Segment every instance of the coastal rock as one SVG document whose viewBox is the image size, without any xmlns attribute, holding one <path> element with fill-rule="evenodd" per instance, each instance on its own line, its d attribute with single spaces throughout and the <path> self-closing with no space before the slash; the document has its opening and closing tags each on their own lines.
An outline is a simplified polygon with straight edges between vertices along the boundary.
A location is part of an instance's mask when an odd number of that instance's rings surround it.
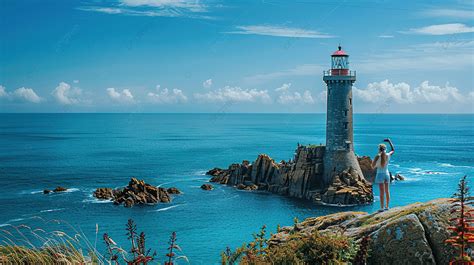
<svg viewBox="0 0 474 265">
<path fill-rule="evenodd" d="M 372 159 L 368 156 L 364 156 L 360 157 L 357 157 L 359 164 L 359 165 L 366 180 L 372 182 L 374 181 L 376 173 L 376 170 L 372 168 Z"/>
<path fill-rule="evenodd" d="M 201 187 L 201 189 L 206 190 L 212 190 L 215 188 L 210 184 L 203 184 Z"/>
<path fill-rule="evenodd" d="M 43 189 L 43 194 L 48 194 L 52 192 L 51 190 L 45 189 L 44 191 Z"/>
<path fill-rule="evenodd" d="M 112 199 L 114 198 L 113 191 L 111 188 L 97 188 L 93 195 L 97 198 L 100 199 Z"/>
<path fill-rule="evenodd" d="M 167 189 L 167 192 L 170 194 L 181 194 L 181 191 L 174 187 L 171 187 Z"/>
<path fill-rule="evenodd" d="M 101 188 L 97 188 L 93 194 L 97 199 L 106 200 L 111 200 L 117 205 L 123 204 L 126 207 L 131 207 L 138 204 L 155 204 L 160 202 L 165 203 L 171 202 L 171 198 L 170 193 L 167 189 L 160 187 L 156 187 L 146 183 L 142 180 L 140 180 L 133 178 L 129 181 L 128 186 L 121 189 Z M 168 189 L 174 193 L 172 194 L 179 194 L 179 190 L 175 188 Z"/>
<path fill-rule="evenodd" d="M 367 204 L 373 201 L 372 187 L 364 178 L 360 176 L 353 169 L 348 169 L 333 177 L 333 181 L 331 185 L 325 190 L 320 198 L 323 203 L 329 204 L 346 205 L 350 205 Z"/>
<path fill-rule="evenodd" d="M 334 177 L 333 183 L 329 185 L 325 185 L 322 178 L 324 163 L 324 157 L 325 147 L 312 145 L 308 146 L 298 145 L 293 158 L 289 162 L 283 161 L 277 163 L 272 158 L 265 154 L 260 154 L 252 164 L 246 160 L 239 164 L 238 163 L 232 164 L 227 169 L 215 168 L 206 173 L 212 176 L 210 182 L 230 185 L 242 190 L 263 190 L 282 195 L 287 196 L 311 200 L 317 203 L 336 204 L 363 204 L 373 202 L 372 187 L 364 178 L 351 169 L 349 169 Z"/>
<path fill-rule="evenodd" d="M 394 178 L 396 180 L 400 181 L 404 181 L 405 179 L 405 177 L 404 176 L 397 173 Z"/>
<path fill-rule="evenodd" d="M 293 226 L 284 227 L 270 238 L 268 244 L 272 247 L 277 247 L 288 242 L 290 234 L 297 234 L 303 237 L 308 236 L 315 232 L 326 234 L 340 234 L 342 230 L 344 235 L 353 239 L 357 242 L 367 235 L 370 239 L 369 244 L 370 255 L 367 264 L 448 264 L 455 250 L 444 242 L 449 236 L 450 199 L 439 199 L 424 203 L 417 203 L 402 207 L 396 207 L 384 212 L 371 214 L 359 212 L 341 212 L 325 216 L 309 218 Z"/>
<path fill-rule="evenodd" d="M 55 192 L 64 192 L 68 190 L 69 189 L 59 186 L 58 186 L 52 191 Z"/>
</svg>

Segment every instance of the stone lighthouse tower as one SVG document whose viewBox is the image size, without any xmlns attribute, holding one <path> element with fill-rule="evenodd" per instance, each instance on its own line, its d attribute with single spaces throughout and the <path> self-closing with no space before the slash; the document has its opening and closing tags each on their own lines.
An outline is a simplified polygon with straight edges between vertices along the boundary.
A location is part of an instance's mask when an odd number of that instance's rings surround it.
<svg viewBox="0 0 474 265">
<path fill-rule="evenodd" d="M 338 174 L 342 171 L 351 168 L 357 172 L 362 177 L 362 172 L 354 152 L 353 139 L 353 109 L 352 86 L 356 79 L 355 71 L 349 71 L 349 55 L 339 47 L 331 56 L 331 69 L 324 73 L 323 79 L 327 86 L 327 113 L 326 136 L 326 148 L 324 158 L 324 174 L 323 179 L 325 184 L 331 184 L 334 174 Z"/>
</svg>

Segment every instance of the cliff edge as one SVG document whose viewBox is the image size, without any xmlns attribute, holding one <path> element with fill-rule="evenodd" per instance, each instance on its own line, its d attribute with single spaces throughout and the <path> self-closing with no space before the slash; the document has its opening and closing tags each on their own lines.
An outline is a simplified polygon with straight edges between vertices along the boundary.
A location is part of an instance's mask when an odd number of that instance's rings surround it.
<svg viewBox="0 0 474 265">
<path fill-rule="evenodd" d="M 281 227 L 280 232 L 273 235 L 268 242 L 270 248 L 276 248 L 281 247 L 293 240 L 303 237 L 307 237 L 317 232 L 323 234 L 342 234 L 358 242 L 365 236 L 369 237 L 369 253 L 368 264 L 448 264 L 450 259 L 454 254 L 454 249 L 443 242 L 449 237 L 450 199 L 438 199 L 424 203 L 417 203 L 401 207 L 396 207 L 384 212 L 371 214 L 360 212 L 342 212 L 325 216 L 309 218 L 291 227 Z"/>
</svg>

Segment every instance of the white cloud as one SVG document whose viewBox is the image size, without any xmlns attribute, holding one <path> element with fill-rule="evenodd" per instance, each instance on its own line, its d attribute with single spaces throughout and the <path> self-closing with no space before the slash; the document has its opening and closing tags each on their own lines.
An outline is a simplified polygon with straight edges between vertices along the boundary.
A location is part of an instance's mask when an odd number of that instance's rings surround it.
<svg viewBox="0 0 474 265">
<path fill-rule="evenodd" d="M 315 102 L 315 101 L 309 90 L 304 91 L 302 95 L 300 92 L 292 92 L 290 91 L 291 85 L 291 83 L 285 83 L 280 87 L 276 88 L 275 91 L 279 93 L 278 97 L 277 102 L 281 104 L 290 104 L 297 103 L 302 104 L 300 103 L 311 104 Z"/>
<path fill-rule="evenodd" d="M 259 25 L 251 25 L 249 26 L 237 26 L 235 31 L 226 32 L 224 33 L 233 34 L 258 35 L 271 36 L 281 37 L 300 38 L 333 38 L 334 36 L 316 31 L 298 28 L 294 28 L 281 26 Z"/>
<path fill-rule="evenodd" d="M 195 0 L 120 0 L 121 4 L 134 7 L 145 6 L 165 8 L 180 8 L 188 10 L 192 12 L 206 12 L 206 6 L 199 1 Z"/>
<path fill-rule="evenodd" d="M 309 104 L 313 104 L 315 101 L 312 96 L 310 91 L 308 90 L 307 90 L 302 93 L 296 92 L 291 93 L 287 92 L 280 94 L 277 101 L 282 104 L 293 104 L 297 103 L 301 104 L 302 103 Z"/>
<path fill-rule="evenodd" d="M 288 91 L 291 86 L 291 83 L 285 83 L 280 87 L 279 87 L 274 90 L 278 92 L 283 91 Z"/>
<path fill-rule="evenodd" d="M 382 38 L 394 38 L 394 36 L 392 35 L 380 35 L 377 37 Z"/>
<path fill-rule="evenodd" d="M 468 93 L 468 100 L 474 101 L 474 91 L 472 91 Z"/>
<path fill-rule="evenodd" d="M 5 87 L 0 85 L 0 98 L 5 98 L 10 100 L 14 100 L 30 102 L 35 103 L 39 103 L 44 100 L 35 93 L 34 89 L 22 87 L 15 90 L 11 92 L 6 91 Z"/>
<path fill-rule="evenodd" d="M 454 34 L 467 33 L 474 32 L 474 27 L 471 27 L 464 24 L 458 23 L 452 23 L 450 24 L 444 24 L 432 25 L 424 27 L 416 28 L 412 28 L 407 31 L 401 32 L 402 33 L 409 33 L 427 35 L 445 35 Z"/>
<path fill-rule="evenodd" d="M 209 88 L 211 87 L 213 83 L 212 79 L 208 79 L 204 81 L 202 85 L 203 85 L 204 88 Z"/>
<path fill-rule="evenodd" d="M 388 49 L 381 53 L 373 53 L 361 60 L 351 62 L 357 71 L 365 73 L 379 74 L 385 71 L 392 71 L 396 70 L 407 71 L 418 71 L 422 70 L 427 71 L 455 70 L 468 69 L 472 69 L 474 61 L 474 41 L 470 40 L 461 40 L 459 41 L 449 41 L 443 42 L 423 43 L 412 45 L 399 49 Z"/>
<path fill-rule="evenodd" d="M 457 19 L 472 19 L 474 16 L 474 10 L 470 9 L 460 10 L 462 9 L 430 9 L 432 10 L 428 10 L 421 12 L 421 13 L 427 16 L 436 17 L 456 18 Z"/>
<path fill-rule="evenodd" d="M 280 78 L 288 77 L 293 76 L 304 76 L 321 75 L 322 71 L 327 69 L 330 66 L 325 66 L 317 64 L 305 64 L 303 65 L 299 65 L 293 68 L 285 70 L 268 73 L 260 74 L 255 75 L 244 78 L 245 82 L 252 83 L 260 83 Z"/>
<path fill-rule="evenodd" d="M 412 89 L 409 84 L 403 82 L 395 84 L 391 83 L 387 80 L 371 83 L 364 89 L 353 88 L 354 95 L 363 101 L 373 103 L 388 102 L 392 101 L 399 104 L 428 103 L 464 102 L 463 96 L 456 87 L 452 87 L 448 83 L 444 87 L 432 85 L 427 81 L 422 82 L 418 87 Z"/>
<path fill-rule="evenodd" d="M 128 89 L 124 89 L 121 91 L 117 90 L 114 88 L 108 88 L 106 89 L 108 94 L 111 99 L 117 102 L 124 103 L 133 103 L 135 102 L 134 97 L 130 90 Z"/>
<path fill-rule="evenodd" d="M 77 88 L 73 88 L 68 84 L 64 82 L 60 82 L 58 86 L 53 90 L 52 94 L 53 96 L 60 104 L 67 105 L 79 104 L 81 101 L 80 97 L 82 93 L 81 89 Z"/>
<path fill-rule="evenodd" d="M 226 87 L 216 90 L 201 94 L 199 93 L 194 94 L 194 97 L 198 100 L 205 102 L 253 102 L 260 101 L 264 103 L 267 103 L 271 102 L 271 98 L 267 90 L 247 89 L 243 89 L 239 87 L 234 87 L 226 86 Z"/>
<path fill-rule="evenodd" d="M 114 15 L 140 16 L 155 17 L 186 17 L 190 18 L 213 19 L 211 17 L 201 14 L 208 11 L 208 7 L 197 0 L 120 0 L 119 3 L 110 3 L 104 2 L 104 4 L 93 6 L 81 6 L 76 9 L 83 11 L 95 12 Z"/>
<path fill-rule="evenodd" d="M 79 82 L 79 80 L 73 80 L 73 83 L 78 84 Z"/>
<path fill-rule="evenodd" d="M 7 95 L 6 88 L 4 86 L 0 85 L 0 98 L 5 97 L 7 97 L 8 93 Z"/>
<path fill-rule="evenodd" d="M 156 85 L 156 92 L 149 92 L 147 95 L 149 100 L 154 103 L 161 104 L 166 104 L 183 103 L 187 102 L 188 98 L 187 97 L 183 92 L 182 90 L 178 89 L 174 89 L 170 90 L 167 88 L 161 89 L 160 85 Z"/>
<path fill-rule="evenodd" d="M 42 98 L 37 95 L 33 89 L 29 88 L 21 87 L 12 92 L 12 96 L 19 99 L 23 99 L 22 100 L 34 103 L 38 103 L 42 101 Z"/>
</svg>

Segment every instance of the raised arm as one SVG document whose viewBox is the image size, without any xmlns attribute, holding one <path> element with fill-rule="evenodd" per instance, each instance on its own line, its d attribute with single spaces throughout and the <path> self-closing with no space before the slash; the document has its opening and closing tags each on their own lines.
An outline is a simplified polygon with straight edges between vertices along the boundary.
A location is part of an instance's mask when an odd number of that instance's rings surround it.
<svg viewBox="0 0 474 265">
<path fill-rule="evenodd" d="M 389 153 L 389 155 L 392 155 L 395 151 L 394 145 L 393 144 L 391 140 L 392 139 L 386 138 L 388 139 L 384 139 L 384 141 L 389 143 L 391 150 Z"/>
</svg>

